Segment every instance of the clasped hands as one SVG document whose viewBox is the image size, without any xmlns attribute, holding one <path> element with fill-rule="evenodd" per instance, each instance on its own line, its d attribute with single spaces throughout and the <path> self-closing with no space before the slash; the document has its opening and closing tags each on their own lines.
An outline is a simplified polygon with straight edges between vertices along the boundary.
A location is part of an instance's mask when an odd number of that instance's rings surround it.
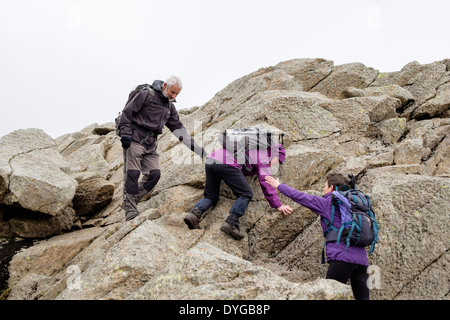
<svg viewBox="0 0 450 320">
<path fill-rule="evenodd" d="M 265 176 L 265 181 L 270 185 L 276 189 L 277 189 L 280 184 L 278 177 L 277 179 L 276 179 L 271 176 Z M 293 212 L 293 209 L 288 205 L 281 205 L 281 206 L 276 209 L 286 215 L 287 215 Z"/>
</svg>

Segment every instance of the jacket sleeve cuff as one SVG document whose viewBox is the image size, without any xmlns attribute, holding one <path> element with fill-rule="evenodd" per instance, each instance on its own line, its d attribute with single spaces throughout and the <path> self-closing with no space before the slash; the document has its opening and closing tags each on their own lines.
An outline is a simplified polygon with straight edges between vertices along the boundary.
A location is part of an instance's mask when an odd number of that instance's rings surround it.
<svg viewBox="0 0 450 320">
<path fill-rule="evenodd" d="M 282 206 L 282 204 L 279 198 L 277 197 L 279 196 L 275 196 L 272 200 L 271 198 L 270 204 L 272 208 L 280 208 L 278 207 Z"/>
</svg>

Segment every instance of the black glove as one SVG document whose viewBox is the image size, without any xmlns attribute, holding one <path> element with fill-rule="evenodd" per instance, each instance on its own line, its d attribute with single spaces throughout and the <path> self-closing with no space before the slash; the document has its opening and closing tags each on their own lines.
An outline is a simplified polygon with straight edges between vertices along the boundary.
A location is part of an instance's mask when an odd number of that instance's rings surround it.
<svg viewBox="0 0 450 320">
<path fill-rule="evenodd" d="M 125 150 L 129 148 L 131 144 L 131 136 L 126 135 L 122 135 L 124 136 L 121 136 L 121 140 L 122 146 Z"/>
</svg>

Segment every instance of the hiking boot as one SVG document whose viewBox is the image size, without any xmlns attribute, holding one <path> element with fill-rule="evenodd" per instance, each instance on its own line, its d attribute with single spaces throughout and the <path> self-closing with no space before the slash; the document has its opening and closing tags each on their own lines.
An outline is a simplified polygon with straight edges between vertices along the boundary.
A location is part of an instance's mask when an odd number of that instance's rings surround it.
<svg viewBox="0 0 450 320">
<path fill-rule="evenodd" d="M 241 240 L 244 238 L 244 234 L 241 233 L 238 226 L 234 226 L 227 222 L 224 222 L 220 229 L 222 231 L 231 236 L 235 239 L 237 240 Z"/>
<path fill-rule="evenodd" d="M 189 229 L 201 229 L 200 225 L 199 224 L 200 219 L 203 213 L 197 208 L 195 207 L 185 216 L 184 221 L 188 226 Z"/>
<path fill-rule="evenodd" d="M 127 212 L 125 215 L 125 220 L 128 221 L 132 220 L 133 219 L 139 215 L 139 213 L 135 211 L 130 211 L 132 212 Z"/>
</svg>

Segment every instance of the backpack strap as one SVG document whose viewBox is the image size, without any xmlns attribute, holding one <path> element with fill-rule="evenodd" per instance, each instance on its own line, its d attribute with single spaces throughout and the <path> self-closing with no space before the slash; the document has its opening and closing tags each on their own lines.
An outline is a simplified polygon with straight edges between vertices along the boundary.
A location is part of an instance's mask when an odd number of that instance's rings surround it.
<svg viewBox="0 0 450 320">
<path fill-rule="evenodd" d="M 325 252 L 326 242 L 325 240 L 322 250 L 322 257 L 321 264 L 325 264 L 326 260 L 325 262 Z"/>
<path fill-rule="evenodd" d="M 333 231 L 337 232 L 338 230 L 337 228 L 333 226 L 334 221 L 335 207 L 334 198 L 332 201 L 332 205 L 330 221 L 324 217 L 323 220 L 327 226 L 327 228 L 324 233 L 324 235 L 327 239 L 327 235 L 331 232 Z"/>
<path fill-rule="evenodd" d="M 372 210 L 370 202 L 370 200 L 368 197 L 369 205 L 369 210 L 368 212 L 369 216 L 371 219 L 372 226 L 374 231 L 374 235 L 375 237 L 371 245 L 369 252 L 369 254 L 372 254 L 375 248 L 375 244 L 378 243 L 379 240 L 378 235 L 379 228 L 377 222 L 375 218 L 375 214 Z"/>
<path fill-rule="evenodd" d="M 352 224 L 352 226 L 348 236 L 346 240 L 346 246 L 345 253 L 350 245 L 350 242 L 351 236 L 355 227 L 355 224 Z"/>
<path fill-rule="evenodd" d="M 151 137 L 157 137 L 157 134 L 155 132 L 146 130 L 140 127 L 134 123 L 131 124 L 131 125 L 134 130 L 137 130 L 141 132 L 146 134 L 145 138 L 143 138 L 140 142 L 141 146 L 142 145 Z"/>
<path fill-rule="evenodd" d="M 326 245 L 327 243 L 335 241 L 335 238 L 337 234 L 338 230 L 337 228 L 333 226 L 335 210 L 336 201 L 340 201 L 333 196 L 332 197 L 332 205 L 330 221 L 324 217 L 323 220 L 327 226 L 327 228 L 324 233 L 325 240 L 324 243 L 322 250 L 322 259 L 321 263 L 324 264 L 325 262 L 325 251 Z"/>
</svg>

